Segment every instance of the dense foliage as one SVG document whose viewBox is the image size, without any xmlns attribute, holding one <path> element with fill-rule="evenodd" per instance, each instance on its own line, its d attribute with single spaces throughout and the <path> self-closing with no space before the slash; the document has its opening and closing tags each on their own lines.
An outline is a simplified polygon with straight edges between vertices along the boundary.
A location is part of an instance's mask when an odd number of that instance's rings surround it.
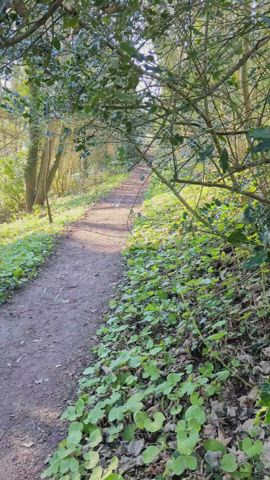
<svg viewBox="0 0 270 480">
<path fill-rule="evenodd" d="M 67 438 L 60 445 L 43 477 L 63 480 L 96 479 L 110 480 L 187 478 L 192 479 L 264 479 L 269 473 L 269 419 L 266 415 L 269 404 L 269 334 L 267 323 L 269 312 L 269 268 L 264 265 L 255 269 L 246 264 L 246 251 L 224 246 L 222 239 L 201 231 L 198 221 L 191 232 L 184 211 L 180 215 L 176 199 L 158 184 L 151 188 L 148 199 L 131 235 L 126 255 L 128 265 L 126 277 L 118 297 L 110 303 L 111 312 L 106 323 L 99 331 L 100 344 L 95 348 L 96 362 L 84 371 L 78 401 L 67 409 L 63 416 L 69 423 Z M 234 212 L 234 205 L 217 205 L 213 201 L 212 208 L 219 212 L 218 224 L 222 224 L 224 216 Z M 264 384 L 264 392 L 261 410 L 259 404 L 259 386 Z M 190 191 L 190 202 L 196 202 L 196 196 Z"/>
<path fill-rule="evenodd" d="M 67 143 L 72 142 L 82 159 L 87 158 L 96 144 L 125 145 L 133 158 L 145 161 L 181 202 L 208 230 L 213 231 L 212 218 L 193 209 L 181 191 L 183 185 L 192 184 L 202 191 L 205 187 L 228 192 L 239 204 L 256 201 L 267 211 L 262 215 L 267 217 L 269 206 L 269 63 L 269 0 L 191 0 L 143 0 L 121 0 L 111 3 L 106 0 L 83 0 L 76 2 L 61 0 L 36 2 L 29 0 L 20 2 L 2 2 L 2 70 L 5 81 L 3 108 L 14 115 L 20 113 L 28 127 L 28 150 L 25 168 L 26 206 L 29 212 L 35 203 L 44 204 Z M 163 177 L 163 166 L 170 166 L 171 177 Z M 17 74 L 23 79 L 24 88 L 15 80 Z M 228 227 L 224 237 L 233 232 L 228 218 Z M 52 152 L 56 137 L 58 141 L 54 156 Z M 269 242 L 261 243 L 267 248 Z"/>
</svg>

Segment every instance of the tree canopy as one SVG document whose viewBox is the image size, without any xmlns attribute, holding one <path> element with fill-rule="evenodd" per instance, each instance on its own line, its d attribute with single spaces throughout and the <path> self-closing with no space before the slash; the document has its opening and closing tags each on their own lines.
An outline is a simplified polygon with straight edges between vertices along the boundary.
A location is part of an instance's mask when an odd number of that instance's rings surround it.
<svg viewBox="0 0 270 480">
<path fill-rule="evenodd" d="M 270 146 L 269 113 L 269 66 L 270 14 L 268 1 L 198 0 L 139 1 L 135 0 L 110 2 L 101 0 L 84 0 L 76 2 L 60 0 L 50 1 L 2 1 L 1 28 L 1 71 L 7 85 L 5 89 L 10 97 L 9 80 L 15 70 L 24 75 L 29 86 L 28 99 L 15 97 L 23 115 L 29 122 L 30 147 L 26 172 L 26 185 L 30 182 L 29 209 L 35 197 L 31 168 L 36 158 L 35 146 L 42 117 L 45 123 L 57 118 L 79 126 L 74 132 L 77 151 L 87 152 L 95 140 L 96 132 L 102 133 L 104 140 L 119 144 L 130 145 L 134 158 L 144 160 L 193 215 L 211 230 L 211 221 L 197 209 L 193 209 L 180 192 L 186 184 L 197 185 L 199 193 L 205 186 L 215 191 L 226 191 L 233 197 L 239 197 L 245 202 L 256 202 L 267 209 L 269 205 L 268 151 Z"/>
</svg>

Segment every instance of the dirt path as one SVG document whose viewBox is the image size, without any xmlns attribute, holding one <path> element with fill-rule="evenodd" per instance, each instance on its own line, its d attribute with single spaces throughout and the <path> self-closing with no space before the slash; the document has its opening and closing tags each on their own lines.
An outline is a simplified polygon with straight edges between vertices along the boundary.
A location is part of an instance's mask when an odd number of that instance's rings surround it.
<svg viewBox="0 0 270 480">
<path fill-rule="evenodd" d="M 63 424 L 58 419 L 67 404 L 74 396 L 77 389 L 77 378 L 89 360 L 89 347 L 96 342 L 95 333 L 106 310 L 108 302 L 120 277 L 122 268 L 121 252 L 127 235 L 127 218 L 142 182 L 142 176 L 146 171 L 141 167 L 137 167 L 122 188 L 116 189 L 105 199 L 88 211 L 87 217 L 73 225 L 37 278 L 13 297 L 10 303 L 0 308 L 0 480 L 37 480 L 47 458 L 64 434 Z M 136 203 L 143 198 L 141 193 Z"/>
</svg>

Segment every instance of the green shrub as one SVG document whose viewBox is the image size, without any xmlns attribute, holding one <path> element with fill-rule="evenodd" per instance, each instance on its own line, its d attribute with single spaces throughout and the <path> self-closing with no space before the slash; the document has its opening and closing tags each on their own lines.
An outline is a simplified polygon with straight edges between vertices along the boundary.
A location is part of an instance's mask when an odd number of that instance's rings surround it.
<svg viewBox="0 0 270 480">
<path fill-rule="evenodd" d="M 0 187 L 0 223 L 7 220 L 14 214 L 23 209 L 24 205 L 24 191 L 22 155 L 18 155 L 15 157 L 2 157 L 0 160 L 0 176 L 1 180 Z"/>
</svg>

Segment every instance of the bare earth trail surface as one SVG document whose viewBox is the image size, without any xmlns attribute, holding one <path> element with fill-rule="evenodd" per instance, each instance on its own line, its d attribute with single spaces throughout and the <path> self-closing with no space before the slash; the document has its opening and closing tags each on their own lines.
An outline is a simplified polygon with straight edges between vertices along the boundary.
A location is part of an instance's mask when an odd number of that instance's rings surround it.
<svg viewBox="0 0 270 480">
<path fill-rule="evenodd" d="M 45 461 L 65 432 L 63 425 L 59 418 L 69 401 L 74 398 L 77 388 L 77 380 L 86 364 L 90 363 L 89 349 L 96 343 L 95 333 L 107 308 L 108 302 L 121 275 L 122 267 L 121 253 L 128 233 L 127 222 L 130 210 L 136 200 L 137 205 L 142 201 L 143 185 L 142 176 L 147 173 L 143 167 L 137 167 L 122 187 L 115 190 L 107 197 L 89 210 L 85 218 L 71 227 L 35 280 L 15 295 L 11 301 L 0 308 L 0 480 L 38 480 Z"/>
</svg>

